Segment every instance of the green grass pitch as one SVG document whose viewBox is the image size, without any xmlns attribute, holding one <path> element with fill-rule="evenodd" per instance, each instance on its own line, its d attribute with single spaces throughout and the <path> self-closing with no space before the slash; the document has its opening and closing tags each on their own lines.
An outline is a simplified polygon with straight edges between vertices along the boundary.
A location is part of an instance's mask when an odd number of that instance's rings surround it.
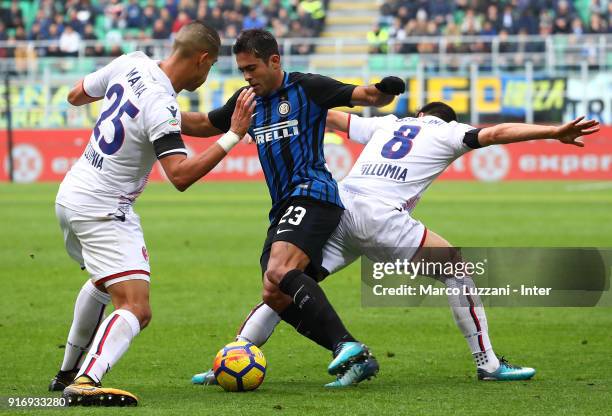
<svg viewBox="0 0 612 416">
<path fill-rule="evenodd" d="M 537 367 L 538 373 L 531 382 L 499 383 L 477 383 L 469 351 L 446 308 L 360 308 L 359 265 L 354 265 L 324 282 L 327 293 L 353 334 L 370 345 L 380 361 L 381 371 L 375 380 L 341 391 L 327 391 L 321 386 L 332 379 L 325 373 L 330 354 L 297 335 L 290 327 L 282 323 L 263 349 L 269 364 L 266 380 L 258 391 L 240 394 L 226 393 L 219 388 L 190 385 L 191 374 L 208 368 L 216 351 L 233 338 L 240 322 L 258 300 L 260 282 L 258 260 L 267 225 L 268 195 L 263 183 L 203 183 L 181 195 L 168 184 L 150 184 L 135 207 L 140 214 L 151 259 L 153 321 L 135 340 L 127 354 L 104 380 L 105 385 L 127 389 L 138 395 L 142 404 L 136 409 L 74 409 L 69 414 L 138 414 L 283 415 L 466 414 L 608 414 L 612 406 L 612 330 L 612 314 L 610 308 L 490 308 L 487 314 L 494 348 L 515 363 Z M 57 184 L 19 185 L 0 185 L 0 212 L 2 235 L 0 242 L 0 352 L 0 395 L 4 411 L 7 397 L 45 396 L 47 385 L 59 366 L 77 292 L 86 277 L 65 253 L 53 206 Z M 589 246 L 612 247 L 612 188 L 609 183 L 551 182 L 486 184 L 440 181 L 427 193 L 414 215 L 457 246 Z"/>
</svg>

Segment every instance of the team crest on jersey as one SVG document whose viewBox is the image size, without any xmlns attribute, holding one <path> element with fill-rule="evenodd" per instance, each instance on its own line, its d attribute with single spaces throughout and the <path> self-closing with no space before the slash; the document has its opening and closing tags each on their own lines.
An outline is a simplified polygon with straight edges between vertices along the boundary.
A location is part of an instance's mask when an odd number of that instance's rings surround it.
<svg viewBox="0 0 612 416">
<path fill-rule="evenodd" d="M 278 112 L 281 116 L 285 116 L 290 113 L 291 109 L 290 103 L 287 101 L 283 101 L 279 104 L 278 108 Z"/>
</svg>

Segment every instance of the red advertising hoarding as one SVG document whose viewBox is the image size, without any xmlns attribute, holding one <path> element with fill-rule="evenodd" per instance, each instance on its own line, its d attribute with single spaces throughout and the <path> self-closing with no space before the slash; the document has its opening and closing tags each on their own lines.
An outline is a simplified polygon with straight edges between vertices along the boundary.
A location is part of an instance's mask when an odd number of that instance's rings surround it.
<svg viewBox="0 0 612 416">
<path fill-rule="evenodd" d="M 452 164 L 440 178 L 448 180 L 475 180 L 488 181 L 511 180 L 556 180 L 563 179 L 586 180 L 612 180 L 612 127 L 604 127 L 600 132 L 585 139 L 586 148 L 564 145 L 552 140 L 520 143 L 504 146 L 493 146 L 469 153 Z M 90 130 L 16 130 L 14 134 L 14 174 L 16 182 L 60 181 L 73 163 L 79 158 L 89 139 Z M 211 181 L 264 180 L 255 145 L 249 145 L 240 143 L 205 179 Z M 343 177 L 351 168 L 363 146 L 347 140 L 345 136 L 328 133 L 325 148 L 328 164 L 337 179 Z M 8 165 L 6 131 L 0 132 L 0 159 L 2 166 L 0 173 L 0 181 L 8 181 Z M 192 152 L 200 152 L 212 143 L 214 139 L 185 138 L 186 143 Z M 164 180 L 157 163 L 149 179 L 155 182 Z"/>
</svg>

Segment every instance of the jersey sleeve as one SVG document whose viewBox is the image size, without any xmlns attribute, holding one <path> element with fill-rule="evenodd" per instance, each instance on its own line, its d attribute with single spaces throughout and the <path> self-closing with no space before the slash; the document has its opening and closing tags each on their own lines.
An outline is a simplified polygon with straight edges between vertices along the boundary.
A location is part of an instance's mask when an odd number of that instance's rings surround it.
<svg viewBox="0 0 612 416">
<path fill-rule="evenodd" d="M 396 121 L 397 117 L 393 114 L 382 117 L 362 117 L 352 114 L 349 116 L 348 129 L 348 138 L 359 143 L 365 144 L 369 142 L 376 130 Z"/>
<path fill-rule="evenodd" d="M 474 149 L 466 144 L 466 137 L 471 134 L 477 133 L 480 130 L 468 124 L 456 123 L 451 123 L 451 131 L 449 144 L 452 148 L 453 152 L 457 155 L 461 155 Z"/>
<path fill-rule="evenodd" d="M 145 108 L 143 116 L 144 129 L 147 133 L 150 142 L 154 142 L 162 137 L 170 135 L 180 134 L 181 130 L 181 114 L 175 99 L 167 94 L 161 94 L 157 97 L 152 97 Z"/>
<path fill-rule="evenodd" d="M 320 107 L 329 109 L 334 107 L 351 106 L 351 100 L 353 91 L 356 87 L 356 85 L 344 83 L 328 77 L 316 74 L 305 74 L 300 83 L 309 97 Z"/>
<path fill-rule="evenodd" d="M 235 108 L 237 101 L 238 97 L 243 89 L 247 87 L 243 87 L 236 92 L 226 103 L 226 104 L 219 108 L 211 111 L 208 114 L 209 120 L 213 126 L 220 130 L 227 133 L 230 129 L 231 123 L 231 118 Z"/>
<path fill-rule="evenodd" d="M 180 133 L 171 133 L 163 136 L 154 141 L 153 143 L 156 156 L 158 159 L 162 159 L 168 156 L 173 155 L 180 154 L 187 155 L 187 151 L 181 136 Z"/>
<path fill-rule="evenodd" d="M 85 76 L 83 80 L 83 88 L 86 95 L 93 98 L 99 98 L 104 96 L 110 80 L 115 74 L 119 68 L 121 64 L 125 59 L 125 55 L 122 56 L 117 58 L 102 68 Z"/>
</svg>

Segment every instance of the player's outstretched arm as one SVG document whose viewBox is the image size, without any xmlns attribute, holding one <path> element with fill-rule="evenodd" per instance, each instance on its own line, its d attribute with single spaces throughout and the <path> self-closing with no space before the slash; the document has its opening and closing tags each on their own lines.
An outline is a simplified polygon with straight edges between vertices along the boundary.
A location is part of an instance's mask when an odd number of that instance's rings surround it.
<svg viewBox="0 0 612 416">
<path fill-rule="evenodd" d="M 334 130 L 343 132 L 348 133 L 350 115 L 351 114 L 335 110 L 329 110 L 327 116 L 326 123 L 326 127 Z"/>
<path fill-rule="evenodd" d="M 395 96 L 402 94 L 405 90 L 406 87 L 404 81 L 400 78 L 392 76 L 389 76 L 382 79 L 380 82 L 373 85 L 363 86 L 357 86 L 353 91 L 351 98 L 351 105 L 358 105 L 379 107 L 384 106 L 392 102 Z"/>
<path fill-rule="evenodd" d="M 93 97 L 87 94 L 85 90 L 83 85 L 85 80 L 81 79 L 72 89 L 69 93 L 67 99 L 70 104 L 76 106 L 80 106 L 97 101 L 102 99 L 104 97 Z"/>
<path fill-rule="evenodd" d="M 363 144 L 367 144 L 372 138 L 377 129 L 389 122 L 394 122 L 398 118 L 392 114 L 381 117 L 361 117 L 357 115 L 329 109 L 326 121 L 328 127 L 337 131 L 341 131 L 347 133 L 347 137 L 352 141 Z"/>
<path fill-rule="evenodd" d="M 517 123 L 503 123 L 495 126 L 484 128 L 478 133 L 478 141 L 481 146 L 485 146 L 497 144 L 505 144 L 531 140 L 546 139 L 556 139 L 566 144 L 574 145 L 580 147 L 584 147 L 584 143 L 578 140 L 579 137 L 592 134 L 600 130 L 599 122 L 595 120 L 587 120 L 582 116 L 572 121 L 560 126 L 545 126 Z"/>
<path fill-rule="evenodd" d="M 178 190 L 182 192 L 214 168 L 225 156 L 242 138 L 246 133 L 250 125 L 252 116 L 255 106 L 255 95 L 251 89 L 244 89 L 239 96 L 231 120 L 231 125 L 230 130 L 226 133 L 214 144 L 198 155 L 189 158 L 182 154 L 173 154 L 159 160 L 168 178 Z"/>
<path fill-rule="evenodd" d="M 184 134 L 196 137 L 208 137 L 223 133 L 223 132 L 214 126 L 209 119 L 207 113 L 191 112 L 181 112 L 181 129 Z"/>
</svg>

